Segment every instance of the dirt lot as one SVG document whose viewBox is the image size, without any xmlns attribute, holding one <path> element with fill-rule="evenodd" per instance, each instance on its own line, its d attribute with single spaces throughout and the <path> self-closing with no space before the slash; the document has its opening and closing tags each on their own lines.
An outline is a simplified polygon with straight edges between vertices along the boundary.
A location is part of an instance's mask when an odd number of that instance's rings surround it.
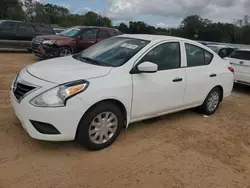
<svg viewBox="0 0 250 188">
<path fill-rule="evenodd" d="M 96 152 L 89 152 L 73 142 L 59 143 L 52 143 L 37 141 L 30 138 L 22 128 L 11 107 L 9 99 L 9 89 L 15 74 L 25 66 L 36 61 L 33 55 L 26 53 L 0 53 L 0 149 L 0 188 L 33 188 L 37 187 L 42 188 L 100 187 L 112 187 L 116 188 L 129 187 L 159 188 L 180 187 L 194 188 L 199 187 L 203 188 L 224 187 L 246 187 L 250 188 L 250 87 L 236 86 L 232 96 L 226 99 L 216 115 L 206 118 L 190 110 L 134 124 L 128 130 L 124 130 L 117 141 L 110 147 L 104 150 Z"/>
</svg>

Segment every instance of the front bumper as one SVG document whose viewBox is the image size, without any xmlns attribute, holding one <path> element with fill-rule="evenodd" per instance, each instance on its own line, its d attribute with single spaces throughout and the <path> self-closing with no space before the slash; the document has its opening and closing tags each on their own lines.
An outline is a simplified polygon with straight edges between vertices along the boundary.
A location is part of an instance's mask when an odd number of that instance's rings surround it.
<svg viewBox="0 0 250 188">
<path fill-rule="evenodd" d="M 28 81 L 32 80 L 32 84 L 40 85 L 41 87 L 28 95 L 19 102 L 16 99 L 12 91 L 11 92 L 11 102 L 16 114 L 20 121 L 23 127 L 26 131 L 32 138 L 40 140 L 53 141 L 69 141 L 75 139 L 76 131 L 81 118 L 90 106 L 76 96 L 67 101 L 67 106 L 63 107 L 56 108 L 52 108 L 36 107 L 30 104 L 29 101 L 42 92 L 56 85 L 55 84 L 49 83 L 38 79 L 26 73 L 24 75 L 20 74 L 23 80 Z M 60 133 L 54 134 L 50 134 L 42 133 L 31 122 L 42 122 L 46 124 L 52 125 Z"/>
<path fill-rule="evenodd" d="M 37 45 L 33 43 L 32 44 L 32 51 L 37 57 L 46 58 L 50 58 L 57 57 L 58 50 L 58 46 L 57 48 L 53 45 L 47 46 L 49 45 L 42 45 L 44 44 Z"/>
</svg>

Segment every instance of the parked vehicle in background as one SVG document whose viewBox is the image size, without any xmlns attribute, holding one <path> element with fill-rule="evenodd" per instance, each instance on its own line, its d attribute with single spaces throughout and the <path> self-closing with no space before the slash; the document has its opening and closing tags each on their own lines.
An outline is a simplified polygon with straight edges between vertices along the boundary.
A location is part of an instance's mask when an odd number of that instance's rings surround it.
<svg viewBox="0 0 250 188">
<path fill-rule="evenodd" d="M 206 46 L 209 45 L 217 45 L 217 43 L 212 42 L 200 41 L 196 41 Z"/>
<path fill-rule="evenodd" d="M 59 34 L 67 29 L 65 28 L 61 28 L 57 27 L 59 28 L 53 28 L 55 32 L 55 34 Z"/>
<path fill-rule="evenodd" d="M 238 83 L 246 85 L 250 85 L 250 49 L 238 49 L 236 50 L 230 54 L 230 56 L 226 58 L 225 59 L 229 60 L 230 64 L 231 64 L 235 71 L 235 82 Z"/>
<path fill-rule="evenodd" d="M 222 58 L 228 57 L 236 48 L 230 46 L 220 45 L 208 45 L 206 46 L 210 48 L 214 51 Z"/>
<path fill-rule="evenodd" d="M 0 48 L 9 48 L 26 49 L 31 50 L 31 42 L 33 38 L 37 36 L 51 34 L 55 34 L 54 30 L 53 29 L 50 25 L 44 24 L 32 23 L 28 23 L 19 21 L 7 20 L 0 20 Z"/>
<path fill-rule="evenodd" d="M 24 68 L 17 76 L 13 82 L 11 94 L 11 101 L 17 115 L 20 119 L 24 128 L 32 138 L 43 140 L 58 141 L 77 140 L 86 147 L 92 150 L 102 149 L 112 144 L 118 136 L 122 128 L 130 123 L 198 106 L 202 114 L 211 115 L 215 113 L 223 99 L 231 94 L 234 81 L 233 70 L 226 61 L 222 59 L 210 49 L 196 42 L 185 39 L 165 36 L 151 35 L 120 35 L 102 41 L 75 55 L 43 61 Z"/>
<path fill-rule="evenodd" d="M 103 27 L 87 26 L 76 26 L 78 27 L 73 27 L 66 30 L 57 35 L 40 36 L 35 38 L 32 43 L 32 50 L 35 54 L 35 55 L 43 58 L 62 57 L 74 54 L 86 49 L 91 46 L 107 38 L 121 34 L 121 32 L 116 29 L 112 28 Z"/>
</svg>

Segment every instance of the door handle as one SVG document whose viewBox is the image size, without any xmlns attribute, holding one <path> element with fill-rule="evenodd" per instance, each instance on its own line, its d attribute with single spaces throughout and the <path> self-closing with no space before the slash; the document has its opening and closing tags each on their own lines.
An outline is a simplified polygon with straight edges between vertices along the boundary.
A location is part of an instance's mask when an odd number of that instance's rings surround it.
<svg viewBox="0 0 250 188">
<path fill-rule="evenodd" d="M 209 76 L 212 77 L 216 77 L 217 75 L 213 73 Z"/>
<path fill-rule="evenodd" d="M 87 41 L 90 43 L 95 43 L 95 41 Z"/>
<path fill-rule="evenodd" d="M 180 78 L 176 78 L 172 81 L 175 82 L 180 82 L 184 79 Z"/>
</svg>

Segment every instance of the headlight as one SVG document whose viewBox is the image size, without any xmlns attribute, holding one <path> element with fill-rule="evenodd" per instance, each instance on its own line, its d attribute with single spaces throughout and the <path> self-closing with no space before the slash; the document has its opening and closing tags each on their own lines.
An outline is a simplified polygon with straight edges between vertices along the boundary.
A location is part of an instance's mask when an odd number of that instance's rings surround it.
<svg viewBox="0 0 250 188">
<path fill-rule="evenodd" d="M 82 92 L 88 88 L 89 82 L 88 82 L 84 80 L 80 80 L 78 81 L 72 82 L 60 85 L 42 93 L 30 101 L 31 104 L 38 107 L 61 107 L 66 106 L 66 104 L 67 100 L 76 95 Z"/>
<path fill-rule="evenodd" d="M 52 45 L 57 41 L 53 40 L 45 40 L 41 43 L 44 44 Z"/>
<path fill-rule="evenodd" d="M 15 77 L 13 81 L 12 82 L 11 87 L 11 91 L 15 91 L 16 87 L 17 82 L 16 84 L 16 82 L 19 75 L 19 72 Z"/>
</svg>

